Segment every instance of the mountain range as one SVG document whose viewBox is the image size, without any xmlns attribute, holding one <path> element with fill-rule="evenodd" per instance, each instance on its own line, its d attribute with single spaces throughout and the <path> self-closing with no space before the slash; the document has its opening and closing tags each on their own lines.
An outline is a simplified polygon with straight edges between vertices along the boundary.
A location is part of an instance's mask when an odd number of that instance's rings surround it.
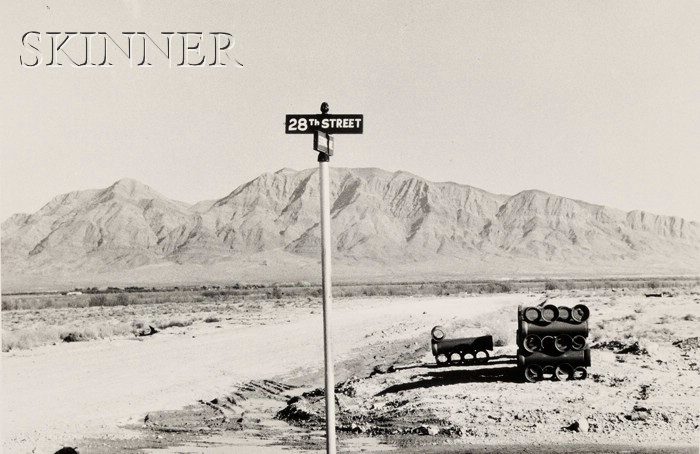
<svg viewBox="0 0 700 454">
<path fill-rule="evenodd" d="M 333 260 L 341 279 L 386 278 L 396 280 L 430 277 L 511 277 L 531 275 L 564 275 L 697 274 L 700 269 L 700 224 L 672 216 L 662 216 L 640 211 L 627 212 L 530 189 L 514 195 L 494 194 L 471 186 L 449 182 L 435 183 L 406 172 L 389 172 L 378 169 L 331 169 L 331 178 Z M 297 279 L 318 280 L 320 247 L 318 170 L 282 170 L 266 173 L 242 185 L 221 199 L 190 204 L 174 201 L 134 179 L 121 179 L 105 189 L 81 190 L 57 196 L 34 214 L 15 214 L 1 224 L 3 285 L 115 282 L 149 283 Z"/>
</svg>

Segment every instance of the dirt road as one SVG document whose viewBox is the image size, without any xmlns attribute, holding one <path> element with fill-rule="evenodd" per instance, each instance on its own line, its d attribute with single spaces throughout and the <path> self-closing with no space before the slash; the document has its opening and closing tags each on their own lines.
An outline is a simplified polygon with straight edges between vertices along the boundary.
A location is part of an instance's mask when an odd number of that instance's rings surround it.
<svg viewBox="0 0 700 454">
<path fill-rule="evenodd" d="M 2 436 L 4 452 L 51 452 L 61 446 L 71 446 L 80 438 L 98 436 L 130 436 L 120 425 L 140 422 L 148 411 L 180 408 L 208 396 L 227 392 L 236 382 L 315 370 L 322 368 L 322 331 L 320 307 L 311 312 L 308 307 L 280 310 L 266 326 L 248 326 L 235 319 L 216 325 L 204 325 L 166 330 L 153 337 L 54 345 L 23 352 L 2 353 Z M 388 341 L 414 337 L 418 333 L 427 333 L 432 326 L 458 316 L 463 319 L 529 300 L 523 295 L 499 295 L 495 296 L 464 298 L 452 297 L 336 300 L 333 315 L 335 360 L 347 360 L 350 352 L 373 340 L 371 334 L 384 331 L 383 340 Z"/>
</svg>

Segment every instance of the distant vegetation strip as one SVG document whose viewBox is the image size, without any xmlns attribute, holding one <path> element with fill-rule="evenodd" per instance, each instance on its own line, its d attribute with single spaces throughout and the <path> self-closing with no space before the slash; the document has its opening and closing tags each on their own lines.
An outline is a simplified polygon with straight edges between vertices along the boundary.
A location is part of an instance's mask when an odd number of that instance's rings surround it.
<svg viewBox="0 0 700 454">
<path fill-rule="evenodd" d="M 58 308 L 104 307 L 172 303 L 195 303 L 232 300 L 275 300 L 293 298 L 320 298 L 321 286 L 300 282 L 292 284 L 265 285 L 261 284 L 237 284 L 229 286 L 211 286 L 152 288 L 138 287 L 77 288 L 69 292 L 6 294 L 2 295 L 2 310 L 36 310 Z M 464 293 L 482 294 L 520 292 L 536 292 L 548 290 L 573 290 L 662 288 L 677 287 L 692 287 L 700 285 L 700 278 L 671 277 L 667 278 L 574 279 L 522 280 L 464 281 L 386 283 L 382 284 L 344 284 L 333 286 L 333 297 L 414 296 L 446 296 Z"/>
<path fill-rule="evenodd" d="M 149 332 L 151 326 L 159 330 L 174 327 L 184 327 L 193 324 L 195 320 L 191 317 L 161 317 L 147 322 L 140 320 L 128 322 L 116 320 L 85 323 L 81 325 L 76 322 L 68 325 L 52 325 L 46 321 L 36 323 L 33 327 L 15 330 L 2 330 L 2 352 L 8 352 L 14 350 L 28 349 L 59 342 L 77 342 L 128 336 L 142 336 Z"/>
</svg>

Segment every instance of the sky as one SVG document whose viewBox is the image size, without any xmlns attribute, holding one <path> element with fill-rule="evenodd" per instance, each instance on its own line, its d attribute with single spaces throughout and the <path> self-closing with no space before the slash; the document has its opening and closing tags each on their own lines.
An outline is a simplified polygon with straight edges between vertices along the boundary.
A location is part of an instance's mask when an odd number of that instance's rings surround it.
<svg viewBox="0 0 700 454">
<path fill-rule="evenodd" d="M 191 203 L 219 198 L 262 173 L 284 168 L 303 169 L 317 166 L 311 135 L 284 135 L 285 113 L 317 113 L 321 102 L 330 103 L 330 112 L 364 114 L 363 135 L 336 135 L 332 166 L 406 170 L 432 181 L 452 181 L 507 195 L 533 188 L 624 210 L 636 209 L 700 220 L 700 1 L 615 1 L 443 1 L 328 2 L 324 1 L 100 1 L 11 0 L 4 3 L 0 23 L 0 81 L 0 216 L 3 220 L 16 212 L 34 212 L 58 194 L 75 190 L 106 187 L 122 177 L 135 178 L 171 198 Z M 232 54 L 244 67 L 210 68 L 130 68 L 126 63 L 109 68 L 20 67 L 21 35 L 28 31 L 103 31 L 117 36 L 126 31 L 143 31 L 157 37 L 161 31 L 226 31 L 236 37 Z"/>
</svg>

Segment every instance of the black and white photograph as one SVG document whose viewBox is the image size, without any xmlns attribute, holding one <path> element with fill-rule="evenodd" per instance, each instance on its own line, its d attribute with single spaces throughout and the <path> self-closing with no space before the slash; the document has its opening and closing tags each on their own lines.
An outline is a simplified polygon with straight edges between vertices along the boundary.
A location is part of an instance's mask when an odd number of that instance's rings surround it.
<svg viewBox="0 0 700 454">
<path fill-rule="evenodd" d="M 0 375 L 0 452 L 16 454 L 236 454 L 437 453 L 458 454 L 700 454 L 700 1 L 381 0 L 348 2 L 309 0 L 7 0 L 0 14 L 0 289 L 2 293 Z"/>
</svg>

